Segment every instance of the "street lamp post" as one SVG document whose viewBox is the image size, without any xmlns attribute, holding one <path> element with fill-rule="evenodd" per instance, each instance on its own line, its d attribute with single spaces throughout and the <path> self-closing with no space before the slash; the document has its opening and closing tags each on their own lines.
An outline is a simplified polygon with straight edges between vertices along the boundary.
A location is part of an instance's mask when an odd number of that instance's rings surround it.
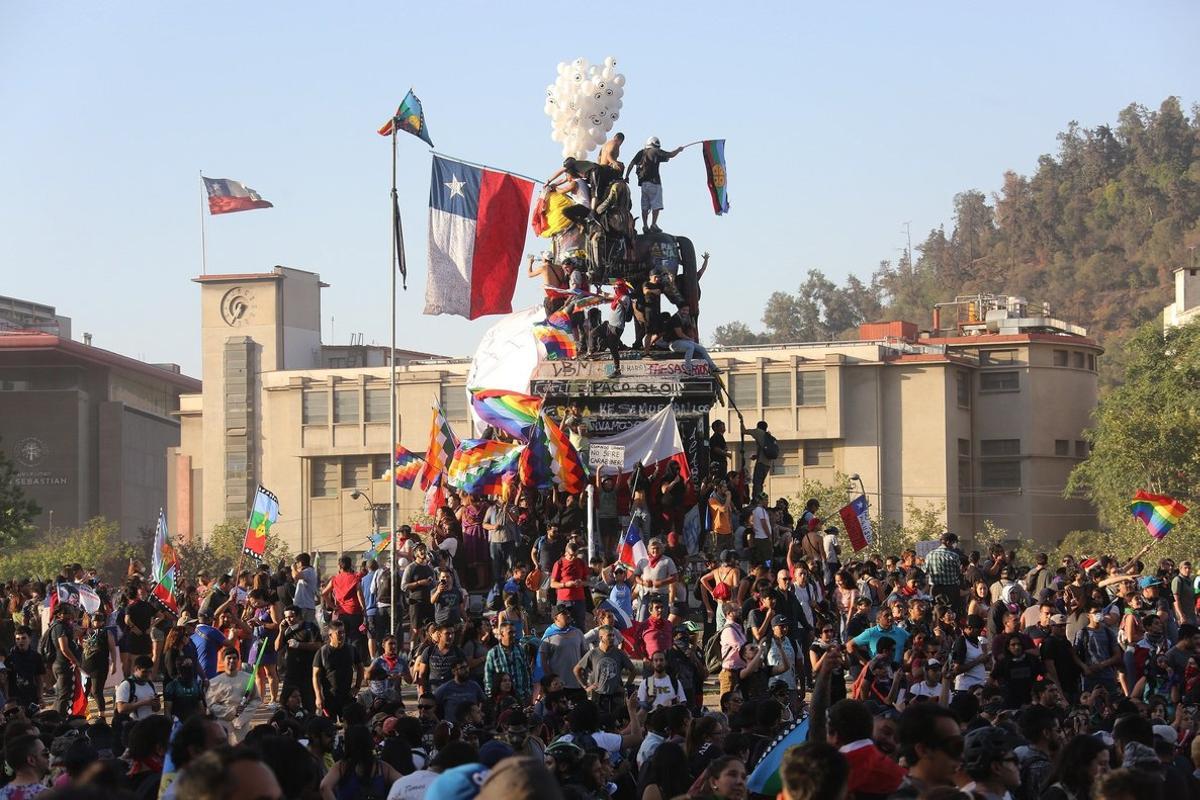
<svg viewBox="0 0 1200 800">
<path fill-rule="evenodd" d="M 371 521 L 369 535 L 374 532 L 379 526 L 378 514 L 379 510 L 373 499 L 372 495 L 369 489 L 363 490 L 356 488 L 351 492 L 351 499 L 355 500 L 364 499 L 368 502 L 364 510 L 369 512 Z"/>
</svg>

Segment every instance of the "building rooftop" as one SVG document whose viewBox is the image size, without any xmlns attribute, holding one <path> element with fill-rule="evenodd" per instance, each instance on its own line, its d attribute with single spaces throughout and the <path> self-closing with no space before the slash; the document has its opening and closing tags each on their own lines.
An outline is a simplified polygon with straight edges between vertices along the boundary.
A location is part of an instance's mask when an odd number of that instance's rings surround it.
<svg viewBox="0 0 1200 800">
<path fill-rule="evenodd" d="M 193 282 L 207 283 L 234 282 L 252 280 L 282 280 L 285 276 L 285 271 L 317 277 L 321 288 L 329 288 L 329 284 L 319 281 L 319 274 L 310 271 L 277 265 L 270 272 L 254 273 L 206 274 L 193 278 Z"/>
<path fill-rule="evenodd" d="M 151 364 L 113 352 L 40 331 L 0 331 L 0 353 L 22 351 L 57 351 L 72 357 L 103 366 L 127 370 L 157 380 L 173 384 L 185 392 L 200 392 L 201 381 L 179 373 L 177 365 L 159 365 Z"/>
</svg>

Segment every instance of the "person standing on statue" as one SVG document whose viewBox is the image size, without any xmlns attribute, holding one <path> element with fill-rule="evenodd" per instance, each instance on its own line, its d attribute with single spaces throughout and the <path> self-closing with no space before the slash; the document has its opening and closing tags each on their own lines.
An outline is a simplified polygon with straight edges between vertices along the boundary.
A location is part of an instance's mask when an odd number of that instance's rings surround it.
<svg viewBox="0 0 1200 800">
<path fill-rule="evenodd" d="M 660 231 L 657 223 L 659 214 L 663 208 L 663 197 L 660 170 L 661 165 L 680 153 L 684 148 L 680 147 L 668 152 L 663 150 L 658 137 L 651 137 L 644 148 L 634 155 L 625 172 L 626 181 L 631 171 L 636 171 L 641 192 L 641 204 L 643 232 Z"/>
</svg>

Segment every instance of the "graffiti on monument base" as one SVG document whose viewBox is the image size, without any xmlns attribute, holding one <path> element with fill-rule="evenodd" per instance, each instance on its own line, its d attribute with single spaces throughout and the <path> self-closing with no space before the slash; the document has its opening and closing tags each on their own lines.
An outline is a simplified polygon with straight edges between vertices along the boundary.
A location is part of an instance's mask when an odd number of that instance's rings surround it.
<svg viewBox="0 0 1200 800">
<path fill-rule="evenodd" d="M 668 401 L 628 399 L 606 399 L 596 402 L 592 411 L 592 417 L 636 417 L 649 418 L 666 406 Z M 711 411 L 712 403 L 686 400 L 669 401 L 673 406 L 676 417 L 703 416 Z"/>
<path fill-rule="evenodd" d="M 591 395 L 660 396 L 671 397 L 681 394 L 685 386 L 678 380 L 642 380 L 621 378 L 617 380 L 536 380 L 531 383 L 531 393 L 541 396 L 562 396 L 585 397 Z"/>
<path fill-rule="evenodd" d="M 624 360 L 621 365 L 622 376 L 627 379 L 667 378 L 707 378 L 709 374 L 708 364 L 700 361 L 695 362 L 686 369 L 681 360 Z M 571 379 L 597 381 L 608 381 L 614 369 L 613 363 L 607 361 L 553 361 L 539 363 L 534 374 L 534 379 L 550 380 Z"/>
</svg>

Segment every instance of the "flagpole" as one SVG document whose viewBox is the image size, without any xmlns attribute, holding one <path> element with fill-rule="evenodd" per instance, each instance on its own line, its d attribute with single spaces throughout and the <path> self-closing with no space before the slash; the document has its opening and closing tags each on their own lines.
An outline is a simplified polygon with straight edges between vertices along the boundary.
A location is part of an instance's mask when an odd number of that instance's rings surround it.
<svg viewBox="0 0 1200 800">
<path fill-rule="evenodd" d="M 393 473 L 395 469 L 395 446 L 397 442 L 396 375 L 395 359 L 396 345 L 396 303 L 397 243 L 394 218 L 390 234 L 392 254 L 389 263 L 391 287 L 390 307 L 391 317 L 391 349 L 389 361 L 390 383 L 390 436 L 389 453 L 392 463 Z M 394 473 L 389 483 L 390 501 L 389 508 L 390 564 L 391 573 L 390 590 L 390 633 L 395 636 L 397 628 L 396 586 L 398 581 L 396 570 L 397 559 L 396 520 L 397 487 Z M 397 127 L 394 123 L 392 133 L 392 164 L 391 209 L 394 216 L 397 206 Z"/>
<path fill-rule="evenodd" d="M 201 239 L 202 243 L 202 274 L 207 274 L 206 241 L 205 203 L 206 197 L 206 192 L 203 180 L 203 174 L 201 169 L 200 173 L 201 181 L 201 192 L 200 215 L 201 227 L 202 235 Z"/>
</svg>

